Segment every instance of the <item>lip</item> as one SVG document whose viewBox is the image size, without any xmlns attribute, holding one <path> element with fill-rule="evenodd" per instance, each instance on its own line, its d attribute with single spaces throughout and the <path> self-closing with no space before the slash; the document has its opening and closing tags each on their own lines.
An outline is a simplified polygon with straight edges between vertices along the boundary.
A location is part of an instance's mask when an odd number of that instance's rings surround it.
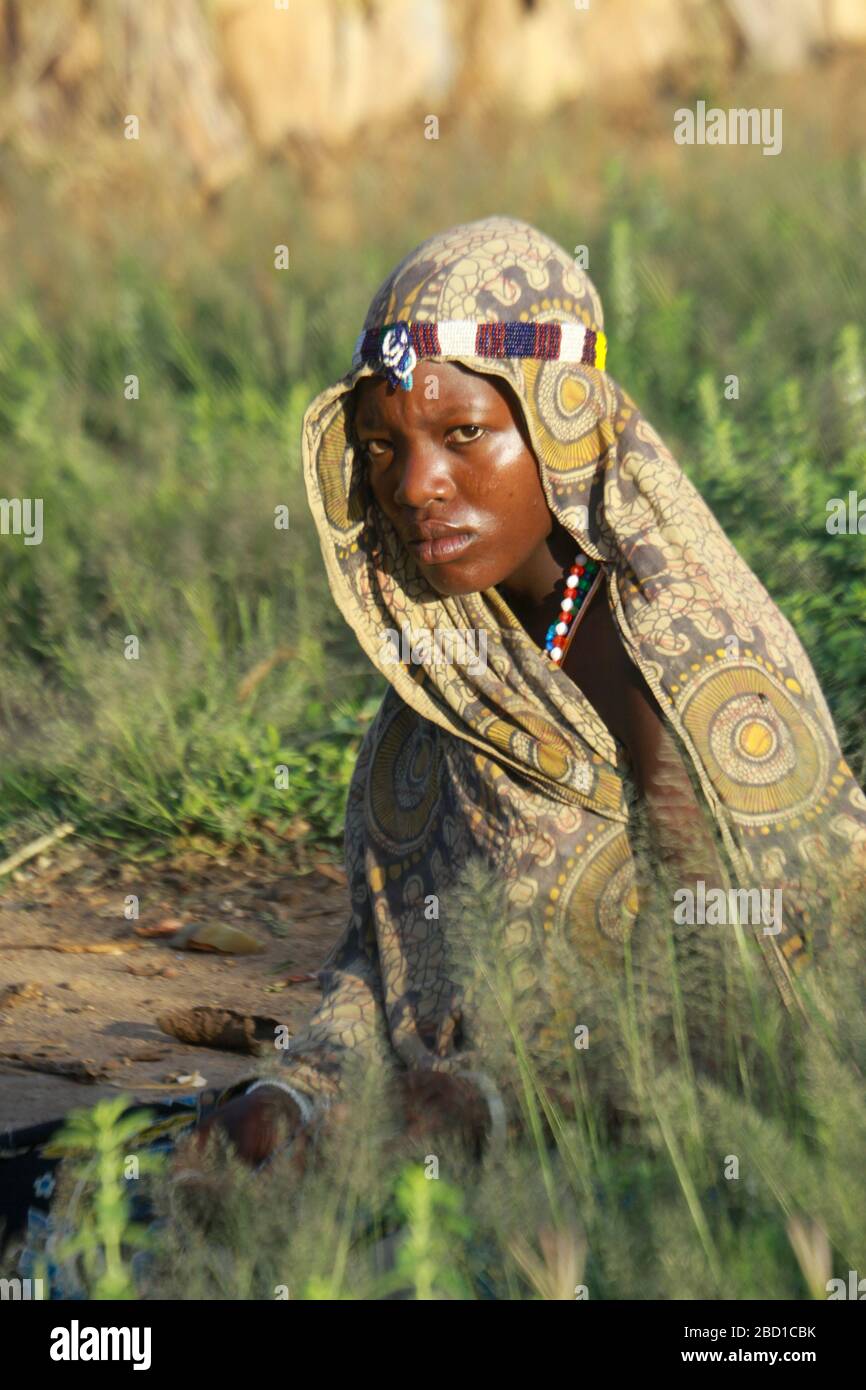
<svg viewBox="0 0 866 1390">
<path fill-rule="evenodd" d="M 475 539 L 475 531 L 462 531 L 457 527 L 436 521 L 425 521 L 411 530 L 411 534 L 406 543 L 420 562 L 424 564 L 445 564 L 463 554 Z"/>
<path fill-rule="evenodd" d="M 476 537 L 469 531 L 449 531 L 447 535 L 409 542 L 410 548 L 422 564 L 445 564 L 461 555 L 468 549 Z"/>
</svg>

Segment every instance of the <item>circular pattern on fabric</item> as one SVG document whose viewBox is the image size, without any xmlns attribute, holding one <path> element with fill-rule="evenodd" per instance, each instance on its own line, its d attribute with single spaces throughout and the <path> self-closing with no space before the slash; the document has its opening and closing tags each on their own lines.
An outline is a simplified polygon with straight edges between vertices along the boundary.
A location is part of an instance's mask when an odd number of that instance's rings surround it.
<svg viewBox="0 0 866 1390">
<path fill-rule="evenodd" d="M 572 375 L 568 374 L 562 376 L 558 384 L 556 395 L 556 402 L 562 415 L 569 419 L 575 416 L 579 409 L 586 403 L 589 393 L 587 385 Z"/>
<path fill-rule="evenodd" d="M 629 929 L 637 915 L 638 901 L 633 863 L 625 863 L 616 868 L 603 886 L 596 908 L 597 925 L 601 934 L 607 939 L 621 941 L 626 939 Z"/>
<path fill-rule="evenodd" d="M 551 779 L 562 782 L 567 776 L 573 752 L 572 745 L 557 727 L 540 716 L 521 710 L 515 713 L 515 721 L 513 725 L 500 718 L 494 718 L 484 728 L 483 733 L 491 743 L 516 760 L 534 766 Z"/>
<path fill-rule="evenodd" d="M 829 770 L 826 743 L 820 729 L 806 709 L 796 706 L 781 681 L 755 666 L 743 665 L 727 668 L 710 668 L 695 679 L 680 710 L 683 720 L 725 805 L 744 823 L 761 824 L 786 816 L 800 815 L 817 801 L 825 786 Z"/>
<path fill-rule="evenodd" d="M 568 741 L 553 724 L 536 715 L 524 716 L 521 722 L 527 731 L 535 740 L 535 754 L 539 769 L 548 776 L 558 781 L 565 777 L 568 770 L 572 748 Z"/>
<path fill-rule="evenodd" d="M 419 717 L 409 706 L 401 705 L 383 728 L 368 780 L 366 796 L 368 821 L 378 842 L 391 851 L 404 854 L 422 845 L 426 840 L 431 822 L 439 806 L 439 737 L 437 728 Z"/>
<path fill-rule="evenodd" d="M 527 399 L 533 411 L 546 466 L 553 474 L 568 478 L 573 483 L 591 480 L 600 458 L 610 442 L 605 436 L 607 404 L 602 398 L 603 379 L 600 373 L 579 364 L 527 359 L 521 361 Z"/>
<path fill-rule="evenodd" d="M 796 754 L 792 737 L 787 726 L 767 716 L 764 701 L 759 694 L 753 692 L 733 697 L 711 722 L 709 733 L 710 745 L 718 764 L 732 768 L 743 783 L 767 786 L 793 774 L 796 763 Z"/>
<path fill-rule="evenodd" d="M 604 942 L 622 943 L 630 934 L 639 909 L 635 865 L 626 832 L 620 826 L 606 835 L 597 836 L 583 848 L 583 853 L 568 861 L 568 866 L 551 895 L 554 901 L 553 926 L 577 946 L 588 953 L 596 953 Z"/>
</svg>

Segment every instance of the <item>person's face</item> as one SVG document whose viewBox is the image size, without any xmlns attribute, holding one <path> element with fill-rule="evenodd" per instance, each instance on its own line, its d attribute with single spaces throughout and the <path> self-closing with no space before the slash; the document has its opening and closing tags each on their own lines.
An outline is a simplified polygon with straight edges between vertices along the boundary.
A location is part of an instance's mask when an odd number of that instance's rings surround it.
<svg viewBox="0 0 866 1390">
<path fill-rule="evenodd" d="M 355 386 L 354 430 L 366 460 L 372 494 L 434 590 L 445 597 L 482 591 L 533 569 L 535 557 L 546 556 L 546 540 L 554 526 L 518 405 L 504 381 L 475 373 L 453 362 L 418 362 L 411 391 L 391 388 L 384 377 L 365 378 Z"/>
</svg>

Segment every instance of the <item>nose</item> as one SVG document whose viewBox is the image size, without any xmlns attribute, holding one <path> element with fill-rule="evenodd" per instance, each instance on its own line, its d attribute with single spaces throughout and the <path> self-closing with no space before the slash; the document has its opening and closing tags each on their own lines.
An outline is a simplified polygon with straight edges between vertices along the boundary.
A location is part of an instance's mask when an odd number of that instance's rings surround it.
<svg viewBox="0 0 866 1390">
<path fill-rule="evenodd" d="M 442 449 L 432 441 L 414 442 L 407 444 L 400 466 L 399 480 L 393 494 L 395 504 L 408 510 L 423 510 L 435 501 L 448 501 L 455 494 L 455 485 L 451 475 L 449 462 Z"/>
</svg>

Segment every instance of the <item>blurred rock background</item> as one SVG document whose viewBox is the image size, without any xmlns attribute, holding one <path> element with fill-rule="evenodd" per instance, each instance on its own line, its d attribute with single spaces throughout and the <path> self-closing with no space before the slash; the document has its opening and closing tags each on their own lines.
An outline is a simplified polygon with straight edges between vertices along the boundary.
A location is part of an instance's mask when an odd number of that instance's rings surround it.
<svg viewBox="0 0 866 1390">
<path fill-rule="evenodd" d="M 820 82 L 826 63 L 866 50 L 865 0 L 470 0 L 148 0 L 0 0 L 0 140 L 36 163 L 50 164 L 71 144 L 82 156 L 76 179 L 126 160 L 116 134 L 124 116 L 132 112 L 161 143 L 161 156 L 179 164 L 205 197 L 223 189 L 262 153 L 308 163 L 336 151 L 350 158 L 358 140 L 385 131 L 395 140 L 403 123 L 433 113 L 443 122 L 466 113 L 541 117 L 576 99 L 606 109 L 640 113 L 658 92 L 689 94 L 722 86 L 743 71 L 802 73 L 806 82 Z"/>
</svg>

